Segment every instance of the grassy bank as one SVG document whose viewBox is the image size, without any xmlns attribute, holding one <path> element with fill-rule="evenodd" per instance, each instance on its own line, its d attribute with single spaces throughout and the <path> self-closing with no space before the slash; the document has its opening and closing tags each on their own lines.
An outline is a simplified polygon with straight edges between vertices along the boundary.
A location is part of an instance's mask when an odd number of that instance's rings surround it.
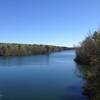
<svg viewBox="0 0 100 100">
<path fill-rule="evenodd" d="M 66 47 L 53 46 L 51 45 L 39 45 L 33 44 L 35 45 L 29 44 L 19 44 L 11 43 L 13 44 L 5 43 L 0 43 L 0 56 L 24 56 L 31 55 L 44 54 L 48 54 L 52 52 L 55 52 L 70 49 Z"/>
<path fill-rule="evenodd" d="M 89 36 L 81 43 L 80 47 L 76 48 L 76 56 L 75 61 L 81 64 L 85 64 L 89 66 L 90 67 L 88 71 L 88 67 L 86 72 L 85 76 L 84 74 L 86 81 L 86 82 L 84 86 L 84 91 L 83 93 L 88 96 L 90 100 L 100 100 L 100 31 L 96 31 L 92 34 L 94 35 Z"/>
</svg>

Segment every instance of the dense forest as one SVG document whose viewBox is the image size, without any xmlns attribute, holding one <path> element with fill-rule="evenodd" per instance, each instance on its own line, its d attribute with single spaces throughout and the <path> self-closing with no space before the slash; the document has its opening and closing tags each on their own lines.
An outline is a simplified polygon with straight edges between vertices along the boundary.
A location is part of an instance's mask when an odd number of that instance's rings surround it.
<svg viewBox="0 0 100 100">
<path fill-rule="evenodd" d="M 89 36 L 81 43 L 80 47 L 77 47 L 76 50 L 76 56 L 75 61 L 81 64 L 89 65 L 87 66 L 89 67 L 85 67 L 85 76 L 86 82 L 84 86 L 84 91 L 83 93 L 88 96 L 90 100 L 100 100 L 100 31 L 96 31 L 93 33 L 94 34 Z"/>
<path fill-rule="evenodd" d="M 25 56 L 30 55 L 45 54 L 50 54 L 48 53 L 55 52 L 65 50 L 70 49 L 66 47 L 53 46 L 49 45 L 39 45 L 33 44 L 35 45 L 29 44 L 19 44 L 11 43 L 13 44 L 5 43 L 0 43 L 0 56 L 23 56 L 27 55 Z"/>
</svg>

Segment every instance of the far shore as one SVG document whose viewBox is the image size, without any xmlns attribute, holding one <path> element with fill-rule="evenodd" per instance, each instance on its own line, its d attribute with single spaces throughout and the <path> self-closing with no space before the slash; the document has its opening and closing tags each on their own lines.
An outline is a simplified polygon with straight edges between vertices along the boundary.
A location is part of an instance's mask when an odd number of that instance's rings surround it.
<svg viewBox="0 0 100 100">
<path fill-rule="evenodd" d="M 34 55 L 45 54 L 49 54 L 55 52 L 56 52 L 67 50 L 71 50 L 75 48 L 72 48 L 61 46 L 45 45 L 30 44 L 24 44 L 10 43 L 0 43 L 0 56 L 25 56 Z"/>
</svg>

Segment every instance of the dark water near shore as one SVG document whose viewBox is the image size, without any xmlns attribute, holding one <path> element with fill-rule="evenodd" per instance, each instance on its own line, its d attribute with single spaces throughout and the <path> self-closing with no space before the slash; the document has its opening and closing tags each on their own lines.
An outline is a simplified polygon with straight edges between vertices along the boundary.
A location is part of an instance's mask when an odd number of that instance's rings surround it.
<svg viewBox="0 0 100 100">
<path fill-rule="evenodd" d="M 75 52 L 73 51 L 63 51 L 65 52 L 60 52 L 49 55 L 50 56 L 44 55 L 35 56 L 19 57 L 0 57 L 0 100 L 85 100 L 85 98 L 82 94 L 82 87 L 84 83 L 84 80 L 78 76 L 80 75 L 80 74 L 77 68 L 77 66 L 75 62 L 73 60 L 75 56 Z"/>
</svg>

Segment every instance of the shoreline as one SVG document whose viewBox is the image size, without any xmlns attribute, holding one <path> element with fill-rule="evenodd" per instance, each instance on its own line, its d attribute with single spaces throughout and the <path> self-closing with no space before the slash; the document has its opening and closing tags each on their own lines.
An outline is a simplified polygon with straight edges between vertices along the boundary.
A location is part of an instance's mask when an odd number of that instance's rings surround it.
<svg viewBox="0 0 100 100">
<path fill-rule="evenodd" d="M 30 44 L 24 44 L 10 43 L 0 43 L 0 56 L 23 56 L 38 55 L 46 55 L 44 54 L 49 55 L 50 53 L 63 51 L 66 50 L 70 50 L 74 48 L 63 47 L 59 46 L 48 45 L 44 45 Z"/>
</svg>

